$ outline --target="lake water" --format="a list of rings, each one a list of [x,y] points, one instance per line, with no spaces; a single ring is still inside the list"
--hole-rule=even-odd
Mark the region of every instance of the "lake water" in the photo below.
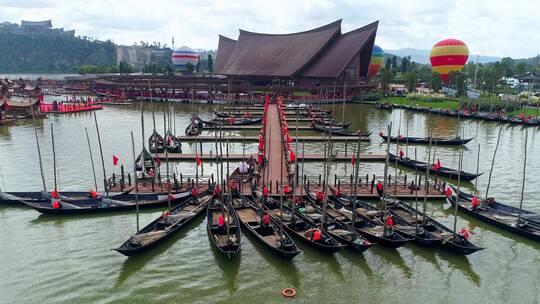
[[[243,233],[241,253],[230,261],[213,250],[206,233],[204,216],[198,218],[171,239],[157,248],[139,256],[129,259],[111,250],[117,247],[135,232],[135,215],[131,212],[75,217],[50,217],[25,207],[0,207],[0,303],[148,303],[152,302],[173,303],[391,303],[532,303],[540,301],[538,281],[540,274],[539,244],[503,231],[463,214],[458,213],[458,229],[465,227],[473,231],[472,242],[487,249],[466,257],[409,244],[396,250],[375,246],[362,254],[347,249],[329,256],[297,242],[303,252],[291,261],[280,260],[264,249],[255,239]],[[481,145],[479,170],[484,173],[477,181],[481,193],[486,189],[491,161],[500,127],[502,134],[493,172],[490,195],[515,206],[519,205],[525,133],[525,127],[479,121],[465,120],[465,137],[476,137],[464,150],[464,171],[476,172],[477,146]],[[84,128],[90,133],[99,182],[101,173],[95,128],[91,112],[76,115],[54,116],[38,121],[38,135],[42,150],[48,189],[52,187],[51,123],[54,127],[57,152],[60,190],[85,190],[94,188]],[[32,123],[29,119],[12,126],[0,126],[0,188],[5,191],[41,190],[41,182]],[[353,122],[352,129],[375,132],[386,129],[389,119],[393,121],[395,135],[400,125],[402,134],[425,136],[431,124],[437,137],[454,137],[458,120],[399,110],[381,111],[366,105],[347,105],[345,111],[336,105],[338,120],[345,112],[345,120]],[[109,107],[97,112],[102,138],[107,174],[120,171],[112,166],[112,155],[116,154],[128,169],[131,164],[130,130],[134,132],[137,150],[141,147],[140,111],[136,103],[131,107]],[[540,140],[537,129],[530,127],[524,207],[540,213],[540,188],[535,178],[540,172]],[[199,105],[176,105],[175,123],[178,134],[182,134],[193,112],[198,111],[203,118],[209,118],[217,106]],[[429,201],[427,213],[449,226],[453,223],[453,208],[441,201]],[[444,166],[457,168],[459,148],[437,147],[436,155]],[[381,152],[386,147],[374,132],[370,143],[363,143],[364,152]],[[361,173],[382,175],[384,164],[361,163]],[[351,163],[333,164],[331,174],[352,174]],[[141,213],[141,225],[145,225],[162,213],[159,208]],[[162,133],[164,105],[155,105],[156,128]],[[170,166],[178,172],[194,173],[195,163],[184,163]],[[408,153],[412,156],[416,147],[418,159],[425,160],[427,150],[425,146],[409,146]],[[299,292],[294,299],[282,298],[281,289],[292,286]],[[152,114],[146,103],[145,136],[152,130]],[[322,174],[321,164],[306,164],[306,174]],[[322,144],[310,143],[305,148],[311,153],[322,152]],[[205,175],[214,172],[215,166],[204,163]],[[230,151],[242,152],[242,144],[233,144]],[[245,146],[247,152],[256,152],[256,143]],[[184,152],[194,151],[192,145],[183,143]],[[213,144],[204,144],[205,153],[213,149]],[[343,153],[345,144],[337,144],[336,149]],[[472,190],[474,182],[464,186]],[[410,175],[415,172],[398,170]]]

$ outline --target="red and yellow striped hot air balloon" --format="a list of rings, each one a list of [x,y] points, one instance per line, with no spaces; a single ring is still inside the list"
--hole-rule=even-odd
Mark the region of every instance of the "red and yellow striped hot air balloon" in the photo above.
[[[440,74],[441,79],[446,85],[449,80],[449,74],[452,72],[460,72],[468,59],[469,51],[467,45],[462,41],[455,39],[445,39],[435,44],[431,50],[430,55],[430,61],[432,66],[432,70]]]

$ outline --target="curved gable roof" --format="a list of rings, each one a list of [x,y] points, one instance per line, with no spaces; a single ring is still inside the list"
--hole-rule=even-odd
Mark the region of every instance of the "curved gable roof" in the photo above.
[[[324,52],[314,60],[312,64],[306,67],[300,74],[300,76],[309,77],[330,77],[334,78],[339,76],[346,67],[351,61],[353,57],[366,47],[370,48],[369,55],[371,52],[378,25],[378,21],[344,34],[335,39],[333,43],[326,48]]]
[[[310,63],[333,38],[340,33],[341,23],[341,19],[322,27],[307,31],[297,33],[280,35],[256,33],[240,30],[240,34],[235,48],[220,74],[226,75],[272,76],[278,76],[289,77],[294,75]]]
[[[221,35],[219,35],[218,51],[216,57],[214,68],[214,73],[221,74],[224,68],[236,46],[237,41]]]

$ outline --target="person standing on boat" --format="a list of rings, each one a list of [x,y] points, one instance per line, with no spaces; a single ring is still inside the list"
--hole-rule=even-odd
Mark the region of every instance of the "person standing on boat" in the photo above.
[[[271,218],[269,214],[266,212],[265,212],[262,218],[262,223],[263,231],[269,231],[270,227]]]
[[[377,191],[379,198],[383,199],[383,185],[381,181],[379,180],[376,186]]]
[[[473,212],[474,211],[476,211],[478,209],[479,205],[479,201],[477,197],[478,196],[474,196],[471,202]]]
[[[391,215],[387,215],[385,222],[384,233],[385,236],[388,237],[394,234],[394,223],[393,219]]]
[[[219,213],[218,218],[218,227],[220,232],[223,233],[225,232],[225,218],[223,214],[221,213]]]

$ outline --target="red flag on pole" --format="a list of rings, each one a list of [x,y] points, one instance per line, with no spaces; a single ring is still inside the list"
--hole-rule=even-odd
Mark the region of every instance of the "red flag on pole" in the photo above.
[[[119,157],[115,155],[113,155],[113,165],[116,166],[118,165]]]
[[[296,156],[292,150],[290,150],[290,161],[293,162],[296,160]]]
[[[441,164],[440,159],[438,159],[437,164],[437,170],[441,168],[442,167]]]
[[[197,166],[200,166],[202,162],[201,157],[200,159],[199,155],[196,155],[196,162]]]
[[[157,166],[160,167],[161,165],[161,161],[159,157],[157,156],[156,155]]]
[[[354,166],[355,165],[357,160],[356,161],[356,156],[353,154],[351,157],[351,164]]]

